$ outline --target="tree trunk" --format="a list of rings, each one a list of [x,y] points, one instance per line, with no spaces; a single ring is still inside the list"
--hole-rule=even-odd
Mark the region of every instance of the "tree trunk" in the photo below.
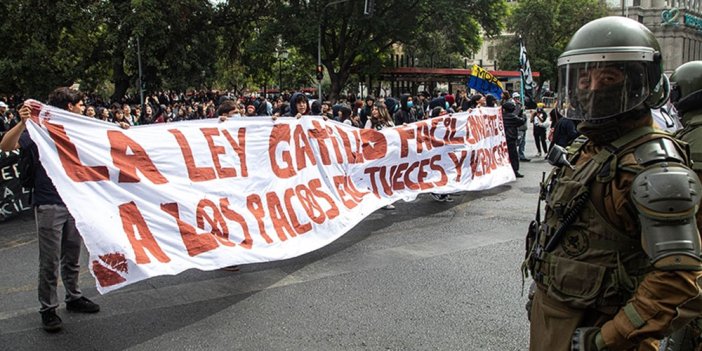
[[[331,89],[329,99],[332,103],[335,103],[340,95],[342,89],[345,85],[348,79],[348,74],[338,73],[330,73],[331,85]]]
[[[125,73],[123,65],[123,61],[124,59],[122,51],[118,52],[117,57],[113,57],[113,70],[114,74],[113,79],[115,85],[115,89],[111,99],[114,102],[122,101],[121,100],[125,95],[130,85],[130,77]]]

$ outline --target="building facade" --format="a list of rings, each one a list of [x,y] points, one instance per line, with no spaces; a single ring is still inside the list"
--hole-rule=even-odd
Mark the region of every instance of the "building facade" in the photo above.
[[[607,3],[614,9],[612,14],[630,18],[642,23],[653,32],[660,44],[663,57],[664,71],[669,74],[680,65],[689,61],[702,60],[702,0],[611,0]]]

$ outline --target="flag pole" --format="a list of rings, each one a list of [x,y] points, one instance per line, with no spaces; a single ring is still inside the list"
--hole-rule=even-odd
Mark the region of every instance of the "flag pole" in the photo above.
[[[523,113],[525,104],[524,105],[525,99],[524,91],[525,79],[524,74],[525,74],[524,70],[525,60],[522,59],[522,55],[524,47],[523,44],[522,37],[523,36],[519,35],[520,50],[519,59],[520,76],[521,80],[520,89],[521,110]]]

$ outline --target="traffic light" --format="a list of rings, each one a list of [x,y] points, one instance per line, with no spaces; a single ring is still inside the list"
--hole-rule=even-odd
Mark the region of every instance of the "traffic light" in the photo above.
[[[324,75],[324,70],[322,65],[317,65],[316,70],[316,76],[317,80],[321,81],[323,79]]]

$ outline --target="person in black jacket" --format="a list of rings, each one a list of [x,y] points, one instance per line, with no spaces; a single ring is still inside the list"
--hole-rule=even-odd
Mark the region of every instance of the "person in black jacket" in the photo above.
[[[517,105],[510,99],[508,93],[505,98],[503,95],[502,115],[508,151],[510,162],[516,177],[520,178],[524,177],[519,171],[520,164],[518,150],[518,128],[526,122],[526,118],[519,115],[519,111],[517,109]]]
[[[375,97],[372,95],[368,95],[365,100],[365,104],[359,113],[361,125],[365,125],[368,118],[371,114],[372,109],[375,102]]]
[[[308,115],[310,112],[309,102],[306,95],[301,93],[297,92],[292,95],[290,102],[290,110],[282,116],[299,118],[303,115]]]
[[[409,94],[402,94],[400,100],[400,108],[393,116],[394,122],[396,126],[412,123],[417,121],[418,119],[416,107],[414,105],[413,97]]]
[[[580,135],[577,129],[577,125],[575,120],[564,118],[560,118],[555,126],[552,143],[563,147],[567,146]]]

